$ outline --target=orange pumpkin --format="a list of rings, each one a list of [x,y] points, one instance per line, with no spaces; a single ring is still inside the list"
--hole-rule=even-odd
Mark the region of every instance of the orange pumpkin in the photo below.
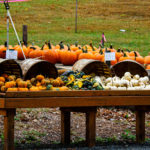
[[[6,82],[5,85],[6,88],[11,88],[16,86],[16,82],[14,81],[8,81],[10,82]]]
[[[150,64],[148,64],[147,66],[146,64],[146,69],[149,70],[150,68]]]
[[[5,82],[5,78],[1,76],[0,79],[1,82]]]
[[[39,91],[40,90],[39,87],[33,86],[30,88],[30,91]]]
[[[20,81],[17,83],[19,88],[27,88],[28,85],[26,81],[21,81],[23,80]]]
[[[146,56],[144,58],[144,64],[150,64],[150,55]]]
[[[8,88],[7,91],[13,92],[18,91],[18,88]]]
[[[75,52],[68,50],[62,50],[60,53],[60,59],[62,64],[65,65],[73,65],[77,60],[77,56]]]
[[[32,51],[29,53],[29,58],[38,58],[42,59],[43,51],[44,50],[37,49]]]
[[[21,47],[18,45],[17,44],[14,48],[18,53],[18,59],[23,60],[24,58],[24,56],[25,55],[26,58],[28,58],[28,48],[24,45],[23,45],[21,50]],[[24,54],[23,56],[23,52],[25,53]],[[22,53],[22,49],[23,51]]]
[[[2,92],[6,92],[7,90],[6,86],[2,86],[1,89]]]
[[[23,91],[21,92],[28,91],[30,90],[27,88],[18,88],[18,91]]]
[[[41,81],[45,78],[43,75],[37,75],[36,78],[36,80]]]
[[[0,87],[4,86],[6,84],[4,82],[0,81]]]
[[[58,58],[57,53],[57,51],[53,50],[43,50],[43,54],[42,57],[43,55],[43,60],[49,61],[50,63],[55,64],[56,64]]]
[[[125,52],[123,56],[119,58],[119,62],[126,60],[131,60],[131,57],[127,56]]]
[[[64,86],[58,88],[60,89],[58,90],[62,91],[66,91],[70,90],[68,87]]]

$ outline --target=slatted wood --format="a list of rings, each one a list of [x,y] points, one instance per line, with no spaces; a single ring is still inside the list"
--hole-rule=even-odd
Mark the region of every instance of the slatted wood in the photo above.
[[[146,105],[150,105],[150,96],[98,96],[95,96],[91,97],[51,97],[27,98],[6,98],[5,101],[5,108],[30,108],[55,107],[78,107],[101,106],[137,106],[141,105],[145,106]]]
[[[2,92],[2,94],[6,97],[9,98],[13,97],[18,98],[30,98],[34,97],[32,98],[39,97],[85,97],[102,96],[150,96],[150,90],[143,90],[129,91],[113,90],[110,90],[106,91],[47,91],[31,92],[6,92],[5,96]]]

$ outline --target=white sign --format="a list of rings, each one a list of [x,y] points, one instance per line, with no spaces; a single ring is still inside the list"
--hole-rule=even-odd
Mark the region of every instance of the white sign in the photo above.
[[[18,52],[14,50],[6,50],[6,59],[17,59],[18,57],[17,58]]]
[[[114,60],[116,59],[115,54],[115,52],[106,52],[105,55],[105,61],[109,61]]]

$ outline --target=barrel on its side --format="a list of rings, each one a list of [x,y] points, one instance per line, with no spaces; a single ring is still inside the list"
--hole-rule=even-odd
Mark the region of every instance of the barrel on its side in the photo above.
[[[0,59],[0,75],[5,74],[11,75],[15,75],[17,77],[22,77],[23,76],[21,67],[20,66],[18,62],[14,60],[10,59]]]
[[[87,59],[82,59],[78,61],[73,65],[72,70],[75,71],[76,71],[76,70],[85,72],[87,74],[91,74],[93,73],[98,76],[103,76],[108,77],[112,76],[111,71],[107,65],[106,63],[98,61],[99,60]]]
[[[148,72],[145,70],[144,66],[143,66],[137,62],[132,60],[125,60],[123,61],[118,63],[113,66],[112,66],[111,70],[113,75],[115,75],[119,77],[122,77],[123,76],[125,72],[129,72],[133,75],[136,75],[137,74],[141,76],[141,77],[148,76]]]
[[[58,75],[57,69],[56,69],[55,65],[51,64],[50,62],[38,59],[27,59],[23,61],[20,61],[19,63],[20,65],[22,70],[23,76],[23,77],[25,80],[30,79],[34,77],[37,77],[35,76],[40,74],[46,76],[44,77],[52,78],[56,78]]]

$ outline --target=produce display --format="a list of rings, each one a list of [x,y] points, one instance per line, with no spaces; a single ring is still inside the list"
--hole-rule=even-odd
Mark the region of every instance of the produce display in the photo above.
[[[29,80],[24,81],[24,80],[20,78],[16,78],[16,76],[12,75],[2,74],[0,77],[0,88],[1,92],[12,91],[38,91],[47,90],[58,91],[77,90],[103,90],[103,88],[100,83],[96,82],[92,76],[91,75],[87,75],[82,72],[79,72],[67,71],[59,77],[55,78],[57,79],[50,78],[46,78],[42,75],[38,75],[34,78],[32,78]]]
[[[117,76],[106,78],[104,76],[100,77],[96,76],[95,79],[96,81],[102,85],[105,89],[112,90],[150,90],[150,81],[148,77],[149,76],[141,77],[137,74],[138,75],[131,75],[131,73],[130,72],[126,72],[122,78],[117,77]]]
[[[105,57],[104,53],[107,52],[115,52],[116,59],[110,62],[112,66],[118,62],[125,60],[134,60],[141,64],[146,66],[147,69],[149,69],[148,63],[149,65],[150,63],[150,57],[149,55],[144,57],[140,55],[140,53],[136,51],[130,51],[127,49],[124,50],[120,49],[117,50],[111,47],[110,45],[110,48],[100,48],[95,47],[91,42],[89,45],[80,46],[77,42],[73,45],[64,45],[63,42],[61,42],[57,45],[52,45],[49,40],[49,42],[45,42],[45,43],[41,48],[38,46],[33,44],[28,46],[23,45],[22,47],[26,58],[37,58],[45,60],[50,62],[54,64],[58,63],[62,63],[64,65],[73,65],[77,60],[82,59],[93,59],[98,60],[104,62],[105,60],[104,56]],[[11,46],[10,44],[9,48],[18,51],[18,59],[23,60],[24,58],[21,49],[19,45]],[[7,47],[6,46],[6,42],[5,45],[0,45],[0,58],[5,58],[6,54]]]

